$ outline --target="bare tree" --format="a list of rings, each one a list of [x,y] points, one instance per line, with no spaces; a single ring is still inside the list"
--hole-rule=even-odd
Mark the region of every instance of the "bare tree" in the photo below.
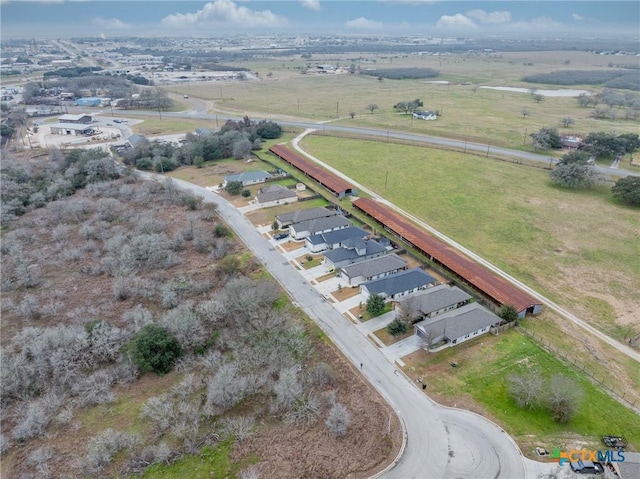
[[[568,117],[563,117],[560,121],[562,127],[567,128],[574,125],[575,123],[575,119],[567,116]]]
[[[533,95],[534,100],[538,103],[544,101],[544,96],[541,94],[537,93]]]
[[[561,374],[557,373],[552,376],[549,381],[548,392],[548,404],[553,420],[560,423],[566,423],[574,416],[578,409],[584,392],[577,382]]]
[[[345,436],[350,422],[350,416],[348,411],[344,405],[338,402],[336,402],[329,411],[326,421],[327,426],[331,434],[337,437]]]
[[[534,409],[541,405],[542,400],[544,393],[544,380],[537,371],[533,371],[523,374],[516,374],[510,375],[507,379],[509,393],[514,399],[517,405],[522,408]]]
[[[523,108],[521,111],[522,117],[525,118],[531,114],[531,113],[530,109],[526,108]]]
[[[375,110],[379,109],[379,107],[376,103],[367,105],[366,109],[370,111],[372,115]]]

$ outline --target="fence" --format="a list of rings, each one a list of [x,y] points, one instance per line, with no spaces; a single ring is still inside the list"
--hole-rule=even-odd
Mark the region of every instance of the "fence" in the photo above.
[[[517,329],[541,345],[544,349],[552,354],[557,358],[574,366],[587,376],[590,380],[600,386],[612,397],[635,412],[640,414],[640,408],[638,404],[638,399],[634,397],[627,397],[626,393],[615,390],[614,386],[605,382],[607,377],[602,371],[598,373],[592,371],[586,366],[571,356],[566,351],[562,351],[534,332],[521,327]]]

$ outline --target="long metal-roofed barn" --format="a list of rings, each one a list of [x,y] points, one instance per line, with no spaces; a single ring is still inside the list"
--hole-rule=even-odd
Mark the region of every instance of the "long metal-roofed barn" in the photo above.
[[[343,198],[348,195],[357,195],[357,190],[355,186],[322,168],[310,160],[302,157],[282,145],[273,145],[269,150],[278,157],[295,167],[316,181],[329,190],[339,198]]]
[[[375,201],[367,198],[359,198],[353,201],[353,205],[376,220],[391,232],[418,249],[435,261],[454,273],[500,306],[505,305],[512,305],[522,318],[527,312],[535,314],[541,312],[542,303],[504,279],[494,274],[476,262],[456,251],[445,243],[419,228],[397,213]]]

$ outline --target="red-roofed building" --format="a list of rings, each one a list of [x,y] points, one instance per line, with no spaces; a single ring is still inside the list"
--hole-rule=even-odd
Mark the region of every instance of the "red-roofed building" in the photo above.
[[[508,304],[514,306],[520,317],[524,317],[527,312],[536,314],[542,311],[542,303],[504,279],[485,268],[481,265],[430,234],[422,230],[407,219],[390,209],[374,200],[366,198],[355,199],[353,205],[379,222],[388,230],[426,255],[433,261],[443,266],[458,276],[467,283],[472,286],[499,306]]]

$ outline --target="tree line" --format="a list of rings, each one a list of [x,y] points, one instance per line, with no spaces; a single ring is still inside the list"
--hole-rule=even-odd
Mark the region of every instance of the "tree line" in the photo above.
[[[533,83],[538,83],[569,86],[570,85],[605,85],[606,87],[633,90],[637,91],[640,90],[640,77],[637,70],[618,69],[616,70],[562,70],[553,72],[532,74],[523,77],[522,81]]]

